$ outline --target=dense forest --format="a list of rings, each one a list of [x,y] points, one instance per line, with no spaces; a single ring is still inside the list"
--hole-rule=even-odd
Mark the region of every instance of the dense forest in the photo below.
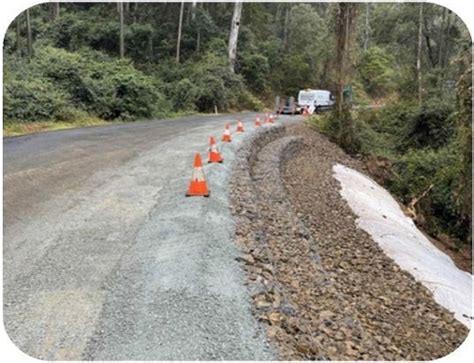
[[[276,95],[283,97],[295,96],[303,88],[327,89],[335,93],[337,101],[334,111],[312,117],[308,122],[354,155],[365,158],[378,179],[405,203],[416,221],[432,235],[439,238],[448,234],[460,244],[470,243],[471,207],[471,37],[463,21],[448,9],[429,3],[174,3],[47,3],[25,10],[10,25],[4,40],[4,125],[46,122],[78,121],[91,118],[109,121],[160,118],[188,112],[227,112],[270,108]]]

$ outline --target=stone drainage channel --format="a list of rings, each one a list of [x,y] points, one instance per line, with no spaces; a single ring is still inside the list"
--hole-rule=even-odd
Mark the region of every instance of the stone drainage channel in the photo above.
[[[247,287],[253,302],[253,312],[273,343],[279,359],[288,360],[310,359],[315,360],[397,360],[412,357],[430,359],[455,348],[463,334],[462,329],[456,334],[459,325],[447,311],[440,307],[431,310],[435,317],[435,322],[430,322],[430,334],[439,334],[446,340],[438,352],[432,348],[433,342],[420,340],[414,335],[424,331],[418,326],[416,333],[399,331],[394,335],[405,338],[405,334],[413,334],[413,341],[400,339],[402,345],[398,345],[384,335],[384,329],[393,327],[389,316],[381,326],[368,324],[367,320],[374,321],[370,308],[357,301],[335,278],[339,276],[332,270],[327,272],[322,262],[328,262],[327,250],[319,249],[322,243],[310,228],[303,221],[304,213],[324,208],[311,194],[297,196],[314,203],[304,210],[295,208],[288,190],[284,173],[291,165],[292,160],[301,160],[302,150],[307,159],[315,156],[306,153],[310,145],[324,146],[307,139],[307,134],[295,133],[295,128],[299,126],[279,126],[254,135],[247,139],[239,151],[231,182],[231,207],[236,226],[236,241],[241,251],[239,259],[247,275]],[[403,291],[404,295],[414,294],[437,306],[430,296],[425,297],[413,281],[415,291]],[[328,205],[327,208],[336,208],[332,223],[345,223],[347,215],[338,213],[335,205]],[[329,185],[314,179],[305,181],[306,187],[312,183],[315,188],[328,189]],[[314,161],[310,166],[316,174],[323,173],[323,167]],[[341,236],[340,242],[351,248],[346,236]],[[375,257],[384,257],[383,251],[376,251]],[[436,322],[446,321],[447,327],[438,326]],[[299,173],[295,172],[292,176],[298,182]],[[394,274],[402,274],[397,267]],[[305,188],[300,188],[299,193],[305,193]],[[322,220],[314,220],[317,225]],[[322,261],[320,255],[326,258]]]

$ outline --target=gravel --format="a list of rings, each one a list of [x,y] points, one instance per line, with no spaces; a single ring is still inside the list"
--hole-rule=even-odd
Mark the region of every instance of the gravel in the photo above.
[[[440,358],[455,350],[466,338],[468,330],[453,318],[453,314],[437,304],[429,291],[387,257],[369,235],[356,227],[354,215],[339,193],[339,185],[332,175],[332,166],[337,162],[364,172],[362,166],[325,138],[299,123],[278,131],[278,135],[257,139],[251,139],[242,147],[231,182],[232,211],[236,222],[236,242],[242,252],[239,260],[247,273],[247,288],[254,302],[254,313],[276,348],[281,359],[382,360],[423,360]]]
[[[177,120],[64,131],[5,140],[4,317],[5,328],[12,341],[24,352],[34,357],[49,360],[149,360],[272,359],[275,355],[251,311],[251,303],[244,285],[245,277],[238,261],[239,252],[233,242],[234,224],[229,211],[228,184],[236,150],[244,139],[253,132],[254,113],[226,115],[187,118]],[[246,127],[245,134],[234,134],[232,143],[223,147],[224,164],[205,164],[204,169],[211,192],[211,198],[184,198],[192,172],[194,152],[206,153],[209,135],[220,136],[226,122],[234,122],[240,116]]]

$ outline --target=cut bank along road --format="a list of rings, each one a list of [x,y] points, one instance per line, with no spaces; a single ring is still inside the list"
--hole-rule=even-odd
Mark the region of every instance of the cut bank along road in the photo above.
[[[240,115],[247,128],[245,135],[235,135],[232,144],[223,147],[224,164],[206,166],[205,170],[211,190],[211,198],[183,198],[191,175],[193,154],[197,151],[205,152],[209,135],[221,136],[225,122],[236,120],[230,116],[191,117],[183,119],[71,130],[4,139],[4,324],[10,338],[21,350],[34,357],[46,359],[98,359],[102,360],[141,359],[171,360],[176,359],[271,359],[274,355],[252,315],[240,268],[235,260],[238,252],[232,241],[234,226],[229,213],[227,183],[232,162],[239,144],[252,129],[254,114]]]

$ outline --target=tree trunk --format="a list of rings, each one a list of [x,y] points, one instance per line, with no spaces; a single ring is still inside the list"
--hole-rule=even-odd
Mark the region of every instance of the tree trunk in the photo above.
[[[343,94],[344,86],[347,81],[346,79],[348,75],[348,66],[350,63],[350,56],[349,51],[351,30],[351,26],[353,21],[351,13],[352,12],[351,5],[353,4],[343,3],[338,3],[337,7],[336,20],[336,57],[335,61],[336,71],[336,104],[338,112],[342,113],[343,107]]]
[[[356,12],[356,5],[352,3],[338,3],[336,15],[336,57],[335,61],[336,73],[336,100],[334,121],[337,131],[335,135],[340,145],[348,152],[355,152],[357,149],[357,142],[355,138],[352,117],[350,110],[350,98],[344,98],[344,85],[349,83],[351,70],[351,51],[353,36],[355,34],[354,27]]]
[[[443,51],[444,45],[443,43],[444,39],[443,34],[444,36],[446,17],[446,12],[447,8],[443,7],[442,18],[442,20],[439,31],[438,44],[438,64],[437,62],[438,67],[442,67]]]
[[[417,60],[416,66],[417,70],[418,86],[418,103],[421,108],[422,102],[422,85],[421,64],[421,57],[422,39],[422,35],[423,13],[423,3],[420,3],[419,8],[419,17],[418,38]]]
[[[132,22],[134,25],[137,21],[137,18],[138,2],[132,3],[134,4],[133,11]]]
[[[154,55],[153,48],[153,37],[151,33],[148,38],[148,48],[149,58],[150,62],[153,62]]]
[[[31,58],[32,58],[33,54],[32,35],[31,25],[29,9],[28,9],[24,12],[26,12],[26,16],[27,32],[27,39],[28,57]]]
[[[286,49],[288,44],[288,30],[290,11],[290,5],[288,4],[286,4],[285,15],[283,33],[283,49]]]
[[[187,11],[186,14],[186,26],[189,26],[191,20],[192,6],[193,5],[189,6]]]
[[[198,22],[197,26],[196,49],[196,53],[199,53],[200,49],[201,35],[201,26]],[[196,1],[193,1],[192,6],[193,4],[193,9],[192,18],[193,22],[195,20],[197,7],[198,6]],[[202,4],[201,6],[204,8],[204,7]]]
[[[182,25],[184,8],[184,2],[181,2],[180,12],[179,17],[178,34],[177,38],[176,57],[176,62],[179,63],[180,61],[180,46],[182,29]]]
[[[197,1],[192,1],[192,7],[191,18],[193,22],[195,20],[196,12],[197,5]]]
[[[235,64],[237,52],[237,46],[239,29],[241,17],[242,7],[242,2],[237,1],[235,3],[233,16],[232,21],[228,47],[229,68],[231,72],[235,72]]]
[[[425,31],[424,35],[427,49],[428,52],[427,52],[431,67],[434,68],[435,66],[435,60],[434,58],[435,56],[432,49],[431,44],[431,39],[429,35],[430,34],[430,30],[428,26],[428,22],[426,16],[424,19],[424,25]]]
[[[124,34],[124,12],[123,3],[119,1],[118,5],[119,15],[119,26],[120,30],[119,41],[119,48],[120,58],[123,58],[125,53]]]
[[[276,9],[275,17],[274,19],[277,24],[280,21],[282,5],[281,3],[278,3]]]
[[[448,62],[449,48],[450,43],[449,42],[449,35],[452,27],[455,23],[458,18],[457,16],[454,16],[454,20],[452,22],[452,13],[449,9],[447,17],[447,24],[445,36],[444,40],[444,44],[443,53],[444,57],[442,57],[441,64],[442,69],[443,67],[443,72],[444,74],[444,69],[446,66]]]
[[[16,19],[16,49],[17,57],[20,58],[21,56],[21,38],[20,29],[21,31],[20,24],[20,13]]]
[[[196,52],[199,53],[200,49],[201,32],[201,28],[199,27],[197,31],[196,48]]]
[[[370,14],[370,3],[367,2],[366,5],[365,27],[364,46],[364,51],[368,51],[367,50],[369,46],[370,30],[369,16]]]
[[[60,3],[58,2],[51,2],[49,3],[51,20],[53,21],[57,19],[59,17],[60,11]]]

